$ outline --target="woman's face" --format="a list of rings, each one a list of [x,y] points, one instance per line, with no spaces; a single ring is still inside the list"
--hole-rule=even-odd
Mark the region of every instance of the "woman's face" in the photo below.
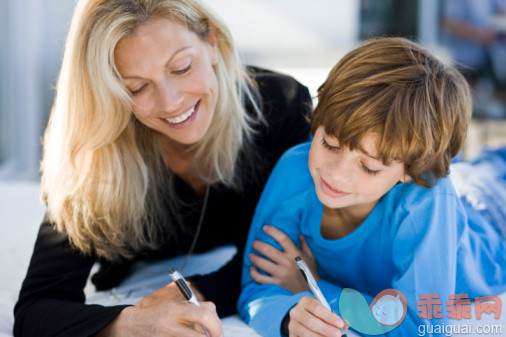
[[[115,63],[125,86],[130,91],[134,104],[131,109],[139,121],[150,128],[167,137],[166,139],[179,145],[191,145],[202,139],[211,123],[217,103],[218,83],[213,67],[217,63],[218,55],[216,37],[212,35],[207,41],[203,41],[195,34],[174,20],[158,17],[139,27],[132,36],[122,39],[115,48]]]

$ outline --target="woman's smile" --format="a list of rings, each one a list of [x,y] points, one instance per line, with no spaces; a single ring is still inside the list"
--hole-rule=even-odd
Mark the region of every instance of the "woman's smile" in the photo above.
[[[183,128],[191,124],[197,118],[199,105],[200,104],[200,100],[194,105],[188,109],[184,112],[176,116],[170,117],[168,117],[161,120],[165,121],[170,127],[177,128]]]

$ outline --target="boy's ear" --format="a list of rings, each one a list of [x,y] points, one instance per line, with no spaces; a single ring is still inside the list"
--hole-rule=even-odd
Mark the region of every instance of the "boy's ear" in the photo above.
[[[404,174],[402,178],[401,177],[400,182],[404,183],[407,182],[411,181],[412,179],[409,175],[405,174]]]

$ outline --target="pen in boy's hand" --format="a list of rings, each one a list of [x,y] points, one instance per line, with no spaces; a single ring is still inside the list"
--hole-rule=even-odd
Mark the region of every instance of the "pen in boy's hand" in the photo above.
[[[179,289],[187,301],[197,306],[200,306],[200,304],[197,299],[197,298],[191,289],[182,275],[173,268],[169,268],[169,274],[171,278],[176,284]],[[207,336],[208,337],[210,337],[209,333],[205,327],[202,327]]]
[[[333,311],[319,288],[315,279],[308,266],[298,255],[295,259],[297,265],[301,271],[309,286],[311,290],[315,296],[318,301],[329,310],[333,312]],[[341,337],[346,337],[345,332]],[[346,328],[341,331],[346,332]]]

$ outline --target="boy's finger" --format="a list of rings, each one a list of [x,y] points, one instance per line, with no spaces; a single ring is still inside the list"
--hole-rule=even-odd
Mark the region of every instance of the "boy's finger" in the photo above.
[[[308,297],[304,300],[308,303],[305,306],[310,313],[319,318],[325,322],[334,326],[340,329],[343,329],[347,326],[343,319],[333,312],[330,311],[317,300],[312,297]]]
[[[285,252],[296,255],[298,254],[299,250],[295,245],[291,239],[284,233],[275,227],[273,226],[267,225],[263,227],[264,232],[266,233],[274,239],[281,245]]]
[[[330,324],[315,316],[308,312],[309,313],[308,317],[301,323],[304,325],[310,330],[319,334],[323,336],[341,336],[340,329],[334,325]]]
[[[301,243],[301,247],[302,251],[309,255],[311,257],[313,257],[313,255],[306,241],[304,236],[302,235],[300,235]]]
[[[310,336],[321,337],[336,336],[336,337],[340,336],[339,330],[334,327],[327,325],[335,330],[330,332],[327,334],[323,334],[319,331],[314,329],[307,324],[309,319],[310,318],[306,318],[302,320],[295,319],[290,321],[289,328],[290,336]],[[313,315],[308,313],[310,317]],[[320,320],[321,323],[325,324]],[[310,323],[313,324],[314,322]]]
[[[257,271],[255,267],[251,266],[253,267],[250,267],[250,274],[253,280],[258,283],[261,284],[268,284],[275,283],[272,277],[262,274]]]
[[[248,259],[258,268],[268,273],[269,274],[274,275],[279,268],[280,267],[276,264],[253,253],[252,253],[248,255]]]
[[[266,257],[273,261],[278,263],[284,260],[285,258],[284,253],[279,250],[271,245],[260,241],[254,241],[252,245],[252,248]]]

